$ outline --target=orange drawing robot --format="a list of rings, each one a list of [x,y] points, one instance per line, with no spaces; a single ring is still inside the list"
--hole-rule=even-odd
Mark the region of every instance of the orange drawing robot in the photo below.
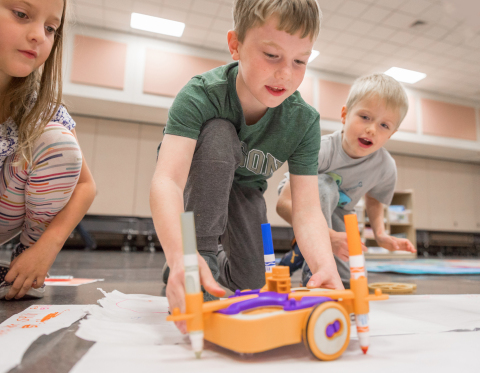
[[[266,284],[262,289],[238,291],[228,299],[203,303],[203,297],[188,294],[186,298],[186,313],[182,314],[177,307],[166,320],[173,321],[187,320],[187,329],[190,334],[203,331],[203,338],[222,347],[241,353],[256,353],[287,345],[299,343],[303,340],[308,350],[319,360],[334,360],[342,355],[350,342],[350,314],[355,314],[361,350],[366,353],[368,346],[368,323],[369,301],[388,299],[388,295],[383,295],[379,288],[374,294],[369,296],[356,215],[346,215],[345,220],[350,256],[350,266],[355,267],[350,280],[351,290],[312,290],[302,289],[292,290],[288,267],[273,267],[272,272],[266,274]]]

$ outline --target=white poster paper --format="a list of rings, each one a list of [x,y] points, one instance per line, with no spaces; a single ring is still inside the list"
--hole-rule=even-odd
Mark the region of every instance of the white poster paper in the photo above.
[[[480,362],[477,355],[480,344],[480,332],[457,332],[392,336],[381,336],[372,338],[367,355],[363,355],[356,341],[352,341],[347,349],[339,359],[330,362],[318,361],[308,352],[303,344],[284,347],[262,353],[244,356],[211,344],[207,343],[201,359],[196,359],[190,345],[160,346],[125,346],[114,344],[98,343],[94,345],[72,370],[71,373],[101,373],[110,372],[123,373],[132,372],[153,373],[164,372],[187,373],[245,373],[270,373],[313,372],[343,373],[347,372],[364,373],[384,373],[427,372],[444,373],[461,372],[479,372]]]
[[[86,313],[84,305],[36,305],[28,308],[22,312],[15,315],[0,324],[0,351],[2,351],[0,361],[0,372],[6,372],[21,362],[24,353],[32,343],[41,335],[47,335],[61,329],[69,326],[80,318],[84,317]]]

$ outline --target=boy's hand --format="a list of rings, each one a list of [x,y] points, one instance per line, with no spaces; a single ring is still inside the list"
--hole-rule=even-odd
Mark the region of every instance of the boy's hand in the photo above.
[[[183,264],[180,266],[170,268],[170,271],[167,284],[166,293],[169,304],[170,310],[173,311],[173,309],[178,307],[183,314],[186,310],[185,299],[185,274]],[[220,297],[224,296],[225,292],[216,282],[205,260],[198,254],[198,262],[200,281],[206,291],[215,296]],[[175,324],[182,334],[187,334],[186,321],[175,322]]]
[[[337,232],[329,229],[330,233],[330,238],[333,252],[340,260],[347,261],[349,260],[349,252],[347,240],[347,236],[345,232]],[[365,253],[367,251],[367,247],[362,243],[362,249]]]
[[[394,237],[384,234],[377,237],[376,238],[378,245],[390,251],[405,251],[414,253],[417,251],[411,242],[407,239],[400,238]]]
[[[339,290],[344,290],[344,287],[342,283],[335,264],[334,262],[332,266],[328,267],[314,273],[310,279],[307,284],[307,288],[325,288]]]
[[[5,277],[5,281],[13,284],[5,299],[9,300],[13,298],[18,299],[23,297],[31,287],[40,288],[43,284],[48,271],[57,257],[47,248],[41,247],[38,243],[27,249],[11,262],[9,271]]]

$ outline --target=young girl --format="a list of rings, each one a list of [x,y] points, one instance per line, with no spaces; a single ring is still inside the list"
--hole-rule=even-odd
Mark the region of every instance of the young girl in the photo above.
[[[39,297],[43,296],[44,280],[58,253],[71,232],[82,218],[94,199],[95,185],[76,138],[75,123],[61,103],[62,79],[62,50],[67,0],[0,0],[0,244],[20,234],[20,242],[13,250],[11,263],[0,264],[0,299],[22,298],[26,294]]]

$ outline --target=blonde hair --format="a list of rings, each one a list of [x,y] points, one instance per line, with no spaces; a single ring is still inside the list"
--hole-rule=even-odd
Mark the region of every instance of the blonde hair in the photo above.
[[[235,0],[233,9],[234,27],[239,41],[243,43],[247,30],[253,27],[263,25],[268,17],[275,14],[279,19],[277,29],[288,33],[294,35],[297,31],[301,31],[301,38],[309,36],[311,40],[315,40],[319,33],[322,14],[316,0]]]
[[[378,97],[385,101],[386,106],[398,110],[400,117],[397,127],[401,124],[407,113],[409,104],[407,95],[402,85],[395,79],[385,74],[374,74],[363,76],[357,79],[352,86],[349,93],[346,104],[347,111],[354,107],[360,101],[374,97]]]
[[[32,163],[33,145],[43,132],[45,127],[51,120],[58,110],[61,104],[62,92],[62,63],[64,28],[67,0],[64,0],[64,6],[60,25],[55,33],[55,37],[51,52],[42,67],[34,71],[25,77],[13,77],[7,88],[2,105],[6,118],[12,118],[18,128],[18,145],[17,152],[19,164]]]

